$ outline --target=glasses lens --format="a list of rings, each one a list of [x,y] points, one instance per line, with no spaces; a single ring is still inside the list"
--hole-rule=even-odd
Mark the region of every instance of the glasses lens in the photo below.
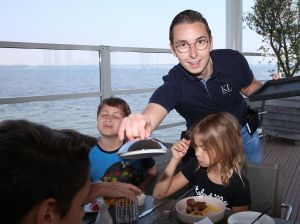
[[[202,50],[206,49],[206,48],[208,45],[208,41],[206,40],[200,40],[196,42],[195,41],[195,46],[197,50]]]
[[[177,45],[176,47],[179,52],[181,53],[185,53],[189,51],[189,45],[187,44],[180,44],[182,45]]]
[[[194,43],[195,48],[198,50],[203,50],[207,48],[208,44],[208,40],[202,40],[204,39],[200,40],[199,40]],[[181,44],[180,44],[176,46],[177,50],[181,53],[185,53],[189,52],[191,45],[188,43],[183,43]]]

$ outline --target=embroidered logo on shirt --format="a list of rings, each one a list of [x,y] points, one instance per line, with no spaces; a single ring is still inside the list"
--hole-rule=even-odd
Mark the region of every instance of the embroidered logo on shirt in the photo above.
[[[222,85],[221,88],[222,95],[224,95],[229,93],[233,90],[232,89],[229,85],[230,84],[224,84],[226,85]]]
[[[215,194],[211,193],[207,195],[204,191],[206,190],[203,189],[199,190],[199,188],[200,187],[196,186],[195,191],[198,196],[208,196],[216,198],[222,201],[226,204],[226,208],[228,205],[227,201],[224,200],[223,196],[222,196]]]

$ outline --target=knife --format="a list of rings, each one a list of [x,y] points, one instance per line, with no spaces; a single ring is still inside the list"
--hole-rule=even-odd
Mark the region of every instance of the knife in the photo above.
[[[159,207],[163,205],[165,203],[161,202],[163,203],[160,203],[147,210],[143,212],[139,215],[139,218],[141,218],[149,214]]]

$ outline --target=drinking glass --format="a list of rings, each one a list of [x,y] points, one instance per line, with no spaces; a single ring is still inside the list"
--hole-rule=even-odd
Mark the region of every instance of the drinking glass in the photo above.
[[[118,200],[117,200],[115,208],[117,210],[115,211],[116,217],[116,223],[119,224],[131,224],[138,223],[138,208],[137,199],[122,198]]]

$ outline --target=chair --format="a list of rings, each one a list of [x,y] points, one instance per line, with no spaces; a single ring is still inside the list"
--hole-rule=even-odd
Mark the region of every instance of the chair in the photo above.
[[[250,209],[254,211],[261,212],[265,209],[270,205],[273,205],[267,214],[273,217],[282,218],[289,220],[292,212],[292,206],[286,203],[282,203],[282,184],[279,184],[279,179],[283,176],[280,176],[279,168],[278,164],[268,166],[270,165],[254,164],[248,163],[244,171],[250,185],[251,201],[251,207]],[[281,216],[282,208],[287,209],[285,215]]]

